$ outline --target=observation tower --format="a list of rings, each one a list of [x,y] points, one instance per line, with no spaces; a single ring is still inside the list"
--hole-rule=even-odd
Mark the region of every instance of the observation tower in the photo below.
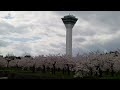
[[[67,15],[62,18],[61,18],[66,28],[66,55],[72,57],[72,29],[77,21],[79,19],[74,16],[69,14],[70,15]]]

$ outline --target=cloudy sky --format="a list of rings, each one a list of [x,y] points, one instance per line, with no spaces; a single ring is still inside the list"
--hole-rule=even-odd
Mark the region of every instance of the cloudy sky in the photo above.
[[[73,29],[73,55],[76,55],[78,52],[81,53],[92,51],[100,50],[105,51],[115,50],[120,47],[120,11],[0,11],[0,54],[5,55],[9,53],[13,53],[17,56],[25,54],[23,53],[28,53],[32,55],[38,55],[45,54],[43,55],[56,54],[65,54],[66,42],[66,29],[61,19],[64,15],[68,15],[69,13],[76,16],[78,19]]]

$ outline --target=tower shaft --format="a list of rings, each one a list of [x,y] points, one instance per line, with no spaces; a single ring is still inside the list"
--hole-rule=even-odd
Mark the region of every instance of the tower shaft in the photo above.
[[[73,25],[71,24],[67,24],[65,25],[66,27],[66,55],[68,56],[72,56],[72,31]]]

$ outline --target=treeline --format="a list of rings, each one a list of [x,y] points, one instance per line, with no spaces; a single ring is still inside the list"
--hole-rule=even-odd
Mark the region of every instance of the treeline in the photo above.
[[[58,72],[62,72],[63,76],[65,74],[71,75],[69,74],[74,73],[74,78],[94,77],[103,77],[107,75],[112,75],[110,76],[118,75],[120,72],[120,54],[119,50],[117,51],[111,51],[107,53],[95,52],[85,53],[81,55],[80,54],[76,54],[78,55],[74,57],[69,57],[65,55],[59,56],[61,55],[51,55],[47,56],[41,55],[32,57],[31,55],[27,55],[19,57],[17,57],[13,55],[6,55],[5,57],[1,56],[0,57],[0,69],[9,68],[15,68],[16,70],[31,71],[33,72],[31,73],[39,72],[39,71],[43,73],[50,72],[55,75],[57,71]]]

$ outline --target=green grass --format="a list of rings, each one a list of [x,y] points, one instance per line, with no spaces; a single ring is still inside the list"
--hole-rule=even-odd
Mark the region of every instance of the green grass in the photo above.
[[[43,73],[41,72],[34,72],[36,73],[28,72],[13,72],[16,74],[22,76],[26,76],[24,77],[28,76],[32,78],[32,77],[41,78],[42,80],[42,78],[46,79],[44,78],[49,79],[72,79],[73,77],[72,73],[71,75],[66,75],[68,74],[63,75],[62,72],[56,72],[56,74],[55,75],[50,72]]]
[[[19,69],[13,68],[3,68],[5,69],[0,69],[0,74],[3,73],[6,75],[5,73],[9,73],[8,77],[10,78],[8,79],[73,79],[74,73],[72,72],[71,71],[69,76],[66,71],[65,75],[64,73],[63,75],[62,71],[58,72],[57,70],[55,74],[52,74],[52,72],[47,72],[46,70],[46,73],[40,72],[42,71],[37,71],[33,73],[33,72],[29,70],[30,71],[24,71]],[[107,75],[104,73],[102,77],[84,77],[83,79],[120,79],[120,73],[114,74],[114,76],[111,76],[111,73],[110,73]],[[75,78],[77,79],[81,79],[82,78]]]
[[[25,78],[30,79],[34,78],[32,79],[72,79],[74,74],[72,71],[69,76],[67,73],[67,71],[64,75],[61,70],[60,72],[56,71],[55,74],[52,74],[52,72],[47,72],[47,71],[44,73],[40,71],[34,72],[34,73],[31,71],[30,70],[28,71],[19,70],[12,68],[6,69],[8,68],[3,68],[5,69],[0,70],[0,72],[6,72],[14,76],[11,76],[9,75],[10,78],[14,78],[17,79],[18,77],[18,79],[22,78],[26,79]]]
[[[119,79],[120,81],[120,75],[118,76],[112,76],[114,77],[110,76],[105,76],[98,79]]]

